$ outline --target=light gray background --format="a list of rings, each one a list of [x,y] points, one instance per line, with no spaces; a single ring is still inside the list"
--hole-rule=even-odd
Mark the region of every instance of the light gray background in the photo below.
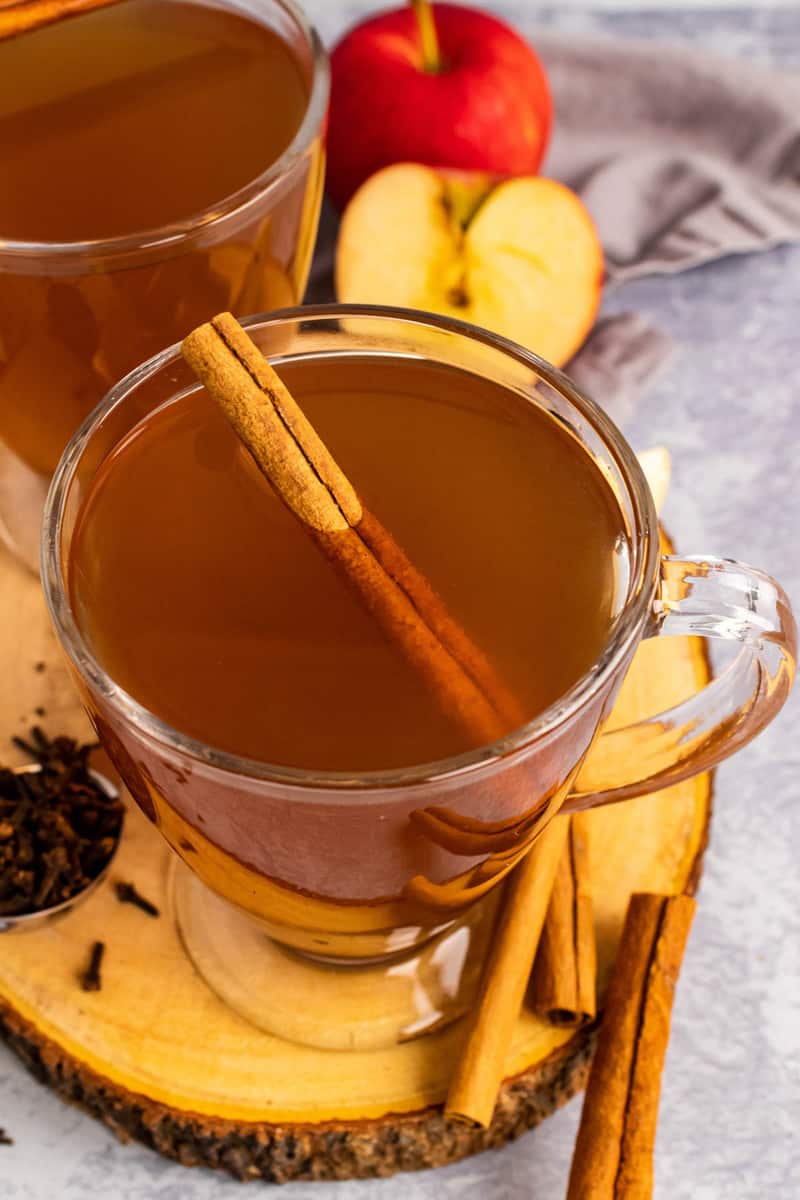
[[[656,1156],[657,1200],[793,1200],[800,1195],[800,927],[798,919],[800,747],[797,694],[772,729],[718,774],[716,815],[698,911],[677,995],[665,1075]],[[664,442],[674,454],[674,480],[664,519],[684,551],[736,555],[777,574],[800,605],[800,557],[798,550],[800,475],[800,246],[727,261],[675,278],[640,281],[606,299],[607,312],[633,307],[655,320],[678,340],[678,355],[625,430],[636,448]],[[260,1192],[267,1184],[242,1185],[210,1172],[186,1170],[136,1145],[121,1146],[101,1125],[67,1107],[29,1078],[16,1059],[0,1046],[0,1122],[15,1138],[14,1147],[0,1147],[0,1200],[228,1200]],[[535,40],[536,25],[687,42],[724,55],[788,67],[800,65],[800,1],[735,10],[715,4],[701,11],[679,2],[665,11],[644,0],[640,10],[620,12],[611,0],[601,0],[593,15],[564,2],[557,13],[520,0],[488,3]],[[563,1197],[580,1104],[579,1099],[514,1145],[439,1171],[359,1184],[287,1184],[286,1200],[446,1200],[450,1197],[558,1199]],[[359,13],[378,10],[378,0],[306,0],[328,43]]]

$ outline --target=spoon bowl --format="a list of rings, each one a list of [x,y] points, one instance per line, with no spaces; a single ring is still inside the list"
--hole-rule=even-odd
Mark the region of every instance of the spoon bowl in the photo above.
[[[40,929],[63,918],[95,892],[106,878],[118,851],[124,826],[124,814],[114,848],[106,865],[91,881],[69,898],[55,905],[44,907],[35,911],[15,914],[0,915],[0,934],[30,932]],[[117,799],[120,791],[104,776],[93,770],[89,772],[102,791],[111,799]],[[39,763],[32,763],[15,769],[13,774],[31,774],[40,772],[42,768]]]

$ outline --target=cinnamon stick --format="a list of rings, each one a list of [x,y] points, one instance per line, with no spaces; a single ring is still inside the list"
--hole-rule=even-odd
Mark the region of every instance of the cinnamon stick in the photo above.
[[[513,874],[504,903],[500,933],[484,970],[481,995],[445,1106],[445,1113],[477,1125],[489,1125],[504,1072],[505,1060],[534,958],[536,963],[531,984],[533,1006],[553,1021],[573,1025],[594,1017],[596,1010],[596,950],[586,843],[588,829],[586,816],[557,818],[549,828],[549,838],[538,843]],[[663,503],[669,480],[669,454],[660,447],[644,453],[641,460],[658,508]]]
[[[468,1028],[466,1043],[451,1083],[445,1106],[445,1115],[485,1128],[491,1121],[515,1024],[520,1011],[558,867],[568,836],[569,818],[555,817],[544,829],[525,858],[512,874],[491,951],[484,969],[479,998]]]
[[[590,878],[589,825],[585,815],[569,817],[569,833],[559,865],[532,973],[529,1000],[532,1009],[552,1023],[563,1026],[577,1026],[593,1019],[596,1014],[596,946]]]
[[[476,745],[496,740],[524,721],[525,715],[488,660],[451,615],[440,598],[377,519],[367,511],[354,488],[315,431],[280,378],[234,318],[226,312],[192,332],[183,342],[183,356],[220,408],[275,491],[353,587],[384,633],[400,647],[409,662],[423,675],[443,710],[464,730]]]
[[[655,1138],[661,1075],[668,1039],[674,990],[695,907],[694,899],[685,895],[670,897],[637,893],[630,902],[584,1102],[571,1171],[567,1200],[647,1200],[652,1195],[653,1177],[652,1157]]]
[[[0,41],[17,36],[43,26],[87,12],[97,8],[109,6],[120,0],[11,0],[7,2],[0,1]]]

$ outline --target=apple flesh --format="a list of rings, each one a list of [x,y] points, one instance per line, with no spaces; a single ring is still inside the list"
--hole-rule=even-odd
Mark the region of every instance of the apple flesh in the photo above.
[[[639,462],[651,492],[657,513],[661,514],[667,497],[671,475],[671,457],[669,451],[664,447],[658,446],[644,450],[638,454]]]
[[[593,223],[578,197],[561,183],[541,177],[514,179],[495,185],[485,177],[454,176],[417,164],[398,164],[378,172],[360,188],[343,214],[336,254],[336,288],[339,301],[387,304],[422,309],[467,320],[512,339],[560,367],[578,350],[594,321],[601,295],[604,256]]]
[[[536,173],[545,153],[552,120],[552,106],[545,73],[534,51],[513,29],[491,15],[457,5],[436,3],[432,8],[439,54],[437,70],[427,69],[419,20],[410,6],[371,18],[352,29],[334,49],[331,59],[331,94],[327,140],[329,193],[340,209],[367,178],[382,167],[397,162],[415,162],[506,177]]]

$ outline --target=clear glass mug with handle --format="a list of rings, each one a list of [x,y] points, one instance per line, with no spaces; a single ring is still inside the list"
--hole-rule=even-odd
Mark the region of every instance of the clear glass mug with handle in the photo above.
[[[293,53],[305,77],[309,97],[304,117],[290,145],[259,177],[208,209],[168,225],[121,236],[68,243],[15,241],[0,227],[0,540],[34,571],[37,566],[42,509],[49,481],[65,445],[83,419],[116,381],[168,342],[177,339],[222,308],[241,314],[300,303],[305,289],[316,235],[324,178],[323,128],[329,93],[328,60],[318,36],[293,0],[220,0],[224,6],[251,17],[279,35]]]
[[[464,1011],[500,883],[555,815],[652,792],[714,766],[753,738],[779,712],[793,681],[797,633],[787,597],[776,582],[758,570],[724,558],[661,556],[654,503],[635,455],[606,415],[558,371],[521,348],[479,329],[425,314],[370,307],[324,306],[249,318],[247,331],[274,364],[301,356],[369,354],[389,371],[394,355],[455,366],[507,388],[520,404],[537,404],[570,427],[612,486],[625,521],[624,566],[606,646],[593,668],[553,705],[497,743],[452,759],[400,770],[342,775],[274,766],[221,752],[169,726],[125,692],[100,664],[71,605],[66,583],[75,522],[82,498],[103,461],[146,413],[197,385],[176,346],[158,355],[117,385],[74,436],[56,472],[45,511],[41,576],[54,625],[97,733],[137,802],[176,852],[174,903],[184,942],[200,972],[226,1001],[256,1024],[289,1037],[325,1046],[379,1045],[420,1032]],[[738,642],[740,652],[722,675],[682,704],[612,733],[601,729],[640,641],[676,633]]]

